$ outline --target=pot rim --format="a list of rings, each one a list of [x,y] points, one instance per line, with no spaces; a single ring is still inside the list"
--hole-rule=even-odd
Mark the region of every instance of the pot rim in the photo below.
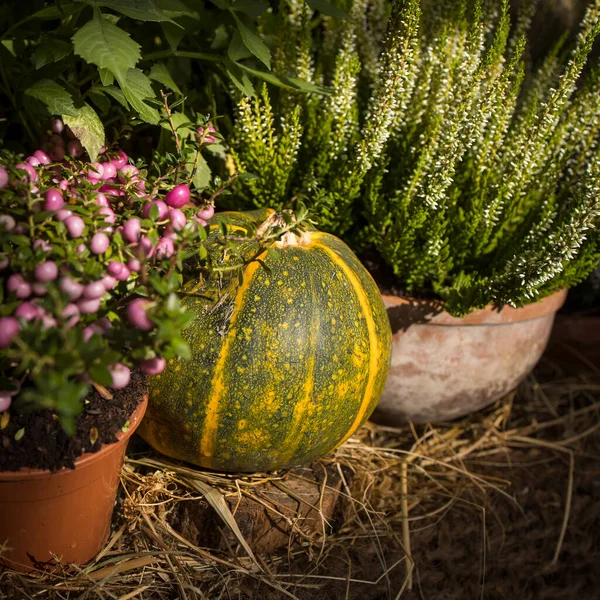
[[[411,297],[401,297],[382,294],[382,298],[387,309],[398,307],[409,307],[423,315],[422,324],[433,325],[456,325],[460,326],[473,325],[500,325],[521,322],[540,318],[556,312],[561,308],[565,301],[568,293],[568,289],[562,289],[540,300],[517,308],[505,305],[499,310],[492,305],[474,311],[462,317],[455,317],[444,311],[442,301],[423,300]],[[425,312],[427,307],[431,309],[430,313]]]
[[[128,441],[138,427],[145,414],[148,402],[148,396],[146,392],[128,420],[130,424],[126,432],[119,430],[116,434],[116,441],[108,444],[103,444],[97,452],[86,452],[80,456],[75,461],[75,469],[64,467],[56,471],[51,471],[48,469],[43,469],[24,467],[17,471],[0,471],[0,482],[22,481],[36,479],[42,479],[67,475],[78,469],[83,468],[100,460],[107,454],[117,447]]]

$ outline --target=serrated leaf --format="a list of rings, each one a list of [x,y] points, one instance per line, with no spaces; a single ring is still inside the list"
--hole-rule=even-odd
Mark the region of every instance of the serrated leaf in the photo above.
[[[230,43],[228,47],[227,54],[230,59],[235,62],[248,58],[252,55],[244,43],[238,30],[236,30],[233,35],[231,39]]]
[[[209,165],[200,153],[198,160],[197,169],[192,182],[196,190],[200,191],[206,188],[210,184],[211,178],[211,171]],[[191,173],[194,165],[194,161],[187,164],[188,171]]]
[[[230,10],[231,14],[233,15],[242,40],[247,49],[269,69],[271,68],[271,58],[270,51],[259,35],[255,33],[252,29],[241,20],[234,11]]]
[[[63,40],[55,39],[49,39],[41,42],[36,48],[34,52],[35,62],[35,68],[39,69],[47,64],[57,62],[69,55],[73,48],[72,44]]]
[[[75,116],[64,114],[62,116],[63,120],[69,127],[87,151],[92,161],[96,160],[100,149],[105,143],[105,135],[104,128],[100,119],[95,111],[86,103],[80,108],[78,108]]]
[[[101,15],[96,13],[93,19],[84,25],[72,38],[74,45],[75,53],[88,62],[96,65],[100,68],[109,70],[120,81],[125,79],[129,69],[134,68],[140,58],[140,45],[133,40],[127,32],[114,25]]]
[[[340,8],[331,4],[331,3],[326,0],[306,0],[308,6],[317,11],[325,15],[335,17],[348,19],[351,17],[347,12]]]
[[[155,98],[155,94],[149,79],[141,70],[133,68],[128,71],[125,80],[119,82],[125,96],[132,108],[138,112],[141,119],[150,124],[159,124],[159,112],[144,102],[146,98]]]
[[[155,0],[98,0],[93,3],[97,6],[103,6],[114,10],[130,18],[142,21],[159,22],[175,22],[160,9]]]
[[[180,89],[173,79],[167,67],[162,63],[157,63],[152,66],[149,76],[149,78],[162,84],[179,94],[183,94]]]
[[[32,96],[44,104],[52,115],[64,114],[77,115],[77,109],[75,108],[71,94],[64,89],[60,84],[48,79],[42,79],[26,90],[25,94]]]
[[[109,86],[113,84],[114,82],[114,75],[108,69],[102,68],[98,68],[99,73],[101,81],[103,86]]]

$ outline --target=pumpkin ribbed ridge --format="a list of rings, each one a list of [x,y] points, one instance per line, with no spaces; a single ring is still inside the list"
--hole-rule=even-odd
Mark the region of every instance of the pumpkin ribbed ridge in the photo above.
[[[198,316],[183,333],[193,352],[190,361],[171,360],[162,374],[152,379],[149,410],[141,428],[142,437],[164,454],[205,467],[225,471],[266,471],[314,461],[347,439],[371,414],[381,393],[389,369],[391,336],[387,315],[375,283],[349,248],[334,236],[316,231],[306,232],[302,244],[277,247],[279,258],[261,257],[271,271],[267,272],[257,261],[245,268],[241,284],[235,276],[226,284],[233,298],[214,307],[203,298],[187,297],[184,304]],[[235,214],[225,222],[243,224],[246,215]]]

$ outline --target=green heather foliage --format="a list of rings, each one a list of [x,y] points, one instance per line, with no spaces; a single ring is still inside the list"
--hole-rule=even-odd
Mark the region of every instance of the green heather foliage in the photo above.
[[[392,6],[385,0],[358,0],[343,6],[348,18],[318,17],[302,0],[286,0],[278,14],[265,16],[263,30],[279,36],[273,59],[276,70],[330,89],[329,95],[307,95],[266,87],[254,97],[238,97],[232,152],[237,169],[257,175],[242,181],[237,200],[251,206],[283,206],[296,196],[321,199],[313,209],[321,227],[348,240],[357,251],[376,251],[397,276],[398,284],[413,293],[432,293],[444,300],[448,310],[457,316],[491,303],[521,305],[580,282],[599,262],[600,168],[600,69],[585,63],[600,28],[600,0],[593,0],[570,49],[562,39],[541,65],[529,65],[525,37],[534,10],[527,6],[515,23],[510,22],[508,0],[440,1],[399,0]]]

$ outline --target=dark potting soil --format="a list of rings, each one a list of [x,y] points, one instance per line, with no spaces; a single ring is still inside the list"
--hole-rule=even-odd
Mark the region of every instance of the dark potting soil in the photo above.
[[[122,390],[113,390],[113,400],[106,400],[92,387],[87,397],[84,410],[76,419],[76,434],[71,438],[65,433],[55,415],[49,410],[26,413],[11,412],[9,425],[0,432],[0,471],[16,471],[23,467],[57,470],[63,467],[74,468],[74,461],[86,452],[97,452],[103,444],[109,444],[116,441],[116,434],[120,431],[146,394],[148,386],[147,377],[140,372],[133,372],[130,384]],[[24,429],[24,436],[17,441],[14,437],[20,429]],[[89,437],[94,437],[93,428],[97,429],[98,435],[93,444]]]

